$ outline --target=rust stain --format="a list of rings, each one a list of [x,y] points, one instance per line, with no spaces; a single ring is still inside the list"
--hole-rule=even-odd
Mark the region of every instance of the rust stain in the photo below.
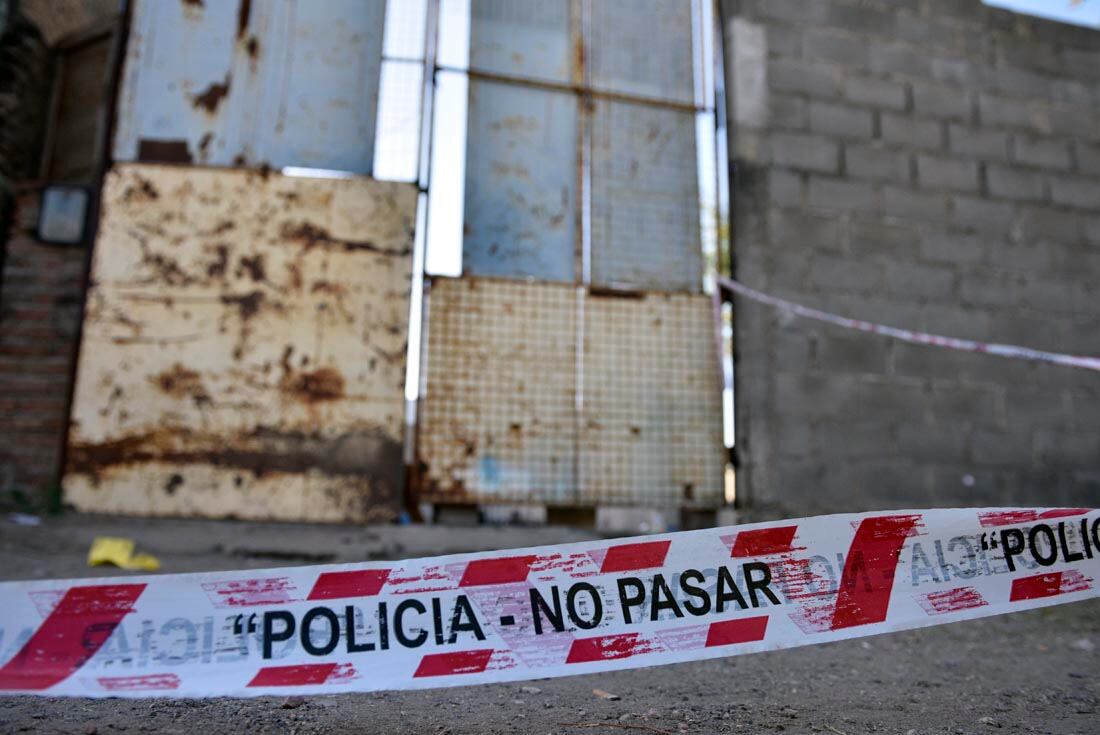
[[[281,233],[284,239],[301,243],[306,251],[319,247],[341,248],[347,252],[366,251],[389,256],[408,256],[411,252],[411,248],[388,249],[377,245],[369,241],[357,241],[335,238],[327,230],[307,222],[301,222],[297,224],[285,223]]]
[[[192,7],[201,8],[205,7],[204,0],[182,0],[183,5]]]
[[[140,202],[150,202],[159,199],[159,193],[151,181],[142,177],[135,177],[135,185],[127,187],[122,196],[122,200],[127,203]]]
[[[164,140],[140,139],[138,149],[138,160],[148,162],[171,163],[191,163],[193,159],[186,140]]]
[[[178,473],[173,473],[168,479],[164,488],[165,492],[169,495],[173,495],[179,487],[184,484],[184,477]]]
[[[404,471],[401,445],[378,427],[372,426],[354,428],[338,436],[325,436],[318,432],[291,431],[265,426],[259,426],[238,436],[229,437],[219,434],[204,434],[187,430],[161,430],[128,436],[100,443],[76,443],[70,446],[67,462],[67,472],[87,476],[97,483],[113,470],[156,462],[177,465],[204,464],[222,469],[251,473],[255,478],[278,474],[299,474],[314,470],[333,477],[356,477],[388,499],[397,499],[402,488]],[[372,505],[379,501],[376,495],[362,499]]]
[[[303,284],[303,279],[300,265],[294,262],[290,262],[285,265],[288,275],[290,289],[297,291],[301,291]]]
[[[336,368],[323,367],[311,372],[294,373],[290,372],[285,375],[280,385],[281,389],[286,393],[308,403],[314,403],[339,400],[345,396],[345,378]],[[285,371],[287,364],[284,360],[290,356],[285,353],[283,366]]]
[[[260,45],[258,39],[254,35],[250,37],[245,46],[248,56],[254,61],[258,58]]]
[[[203,236],[210,236],[219,235],[232,230],[236,228],[236,223],[230,220],[223,220],[210,230],[197,233]]]
[[[196,280],[186,272],[175,259],[162,253],[149,250],[146,245],[142,242],[142,257],[141,262],[153,272],[153,279],[169,285],[181,286],[192,284]]]
[[[313,283],[310,290],[311,293],[326,293],[332,295],[342,295],[345,291],[344,285],[327,281],[321,280]]]
[[[511,115],[503,118],[489,125],[490,129],[497,131],[504,131],[516,133],[529,132],[535,132],[539,130],[540,121],[537,117],[521,115]]]
[[[211,403],[210,395],[202,381],[201,375],[196,371],[185,367],[179,363],[175,363],[171,368],[149,379],[165,394],[177,399],[190,399],[198,406],[207,405]]]
[[[240,39],[244,38],[248,28],[251,10],[251,0],[241,0],[238,8],[237,31],[237,38]]]
[[[198,145],[200,157],[204,159],[208,156],[210,143],[213,141],[214,134],[212,132],[208,132],[203,135]]]
[[[216,279],[224,277],[227,270],[229,247],[224,244],[220,244],[215,247],[216,257],[207,267],[207,274],[209,278]]]
[[[246,274],[255,282],[263,282],[266,278],[266,273],[263,254],[258,254],[251,257],[242,257],[236,271],[236,275],[239,279]]]
[[[595,298],[615,298],[633,300],[644,300],[646,296],[645,292],[631,289],[616,288],[608,286],[596,285],[589,286],[589,295]]]
[[[193,106],[197,109],[203,109],[210,114],[214,114],[222,101],[229,93],[231,82],[231,75],[227,74],[223,83],[213,83],[205,90],[192,98]]]
[[[236,307],[242,320],[247,321],[253,317],[259,310],[265,299],[264,294],[260,291],[254,291],[247,294],[240,295],[228,294],[223,294],[220,298],[221,303]]]

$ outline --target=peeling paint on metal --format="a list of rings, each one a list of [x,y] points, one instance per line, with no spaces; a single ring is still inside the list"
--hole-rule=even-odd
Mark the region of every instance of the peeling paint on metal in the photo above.
[[[323,2],[272,0],[262,3],[240,0],[209,3],[135,0],[118,105],[114,158],[121,161],[200,161],[211,165],[240,167],[291,166],[335,169],[367,174],[371,171],[386,0],[327,0]],[[155,144],[171,142],[171,159],[155,148]]]
[[[82,510],[149,515],[185,515],[296,520],[359,521],[392,519],[402,506],[405,355],[416,187],[357,179],[304,179],[252,172],[122,163],[107,176],[77,379],[64,488],[66,500]]]
[[[212,83],[203,91],[192,98],[193,106],[197,109],[202,109],[211,115],[215,114],[222,101],[229,93],[231,81],[231,74],[227,74],[223,82],[219,83]]]

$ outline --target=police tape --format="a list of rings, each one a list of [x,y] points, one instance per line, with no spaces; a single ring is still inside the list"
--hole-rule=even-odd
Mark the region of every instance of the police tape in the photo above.
[[[1100,566],[1100,510],[1074,509],[960,509],[836,515],[616,540],[391,562],[87,580],[0,583],[0,692],[94,697],[211,696],[336,693],[491,683],[625,669],[786,648],[965,620],[1095,597]]]
[[[1021,346],[977,341],[951,337],[892,327],[872,322],[845,317],[809,307],[761,292],[732,279],[718,276],[716,280],[719,287],[760,303],[769,305],[783,312],[828,323],[845,328],[888,336],[910,343],[1033,361],[1100,371],[1100,357],[1074,355],[1044,351]]]

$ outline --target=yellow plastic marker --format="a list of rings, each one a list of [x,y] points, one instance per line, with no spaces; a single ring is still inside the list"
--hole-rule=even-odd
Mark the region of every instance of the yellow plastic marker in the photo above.
[[[87,562],[89,566],[111,565],[130,570],[155,571],[159,570],[160,564],[159,560],[150,554],[142,553],[134,554],[135,542],[131,539],[116,537],[95,537],[89,552]]]

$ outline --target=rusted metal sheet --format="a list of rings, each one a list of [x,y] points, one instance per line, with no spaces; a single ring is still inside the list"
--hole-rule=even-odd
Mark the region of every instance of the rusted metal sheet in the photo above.
[[[472,0],[471,5],[469,68],[473,71],[521,77],[528,79],[567,84],[571,81],[575,43],[571,38],[570,1],[564,0]]]
[[[591,254],[593,284],[671,291],[700,292],[702,285],[702,272],[695,120],[693,112],[599,99],[595,103],[592,125]]]
[[[106,178],[79,364],[64,484],[65,500],[84,511],[296,520],[386,520],[399,511],[404,480],[402,453],[405,364],[416,187],[361,179],[305,179],[253,172],[122,163]]]
[[[366,174],[371,172],[385,0],[204,0],[135,0],[118,109],[114,157],[124,161],[149,160],[204,163],[221,166],[293,166],[334,169]]]
[[[570,93],[471,79],[469,111],[463,251],[463,273],[482,276],[533,277],[543,280],[574,281],[575,268],[577,99]]]
[[[722,504],[725,451],[722,441],[721,385],[709,297],[691,294],[593,295],[562,284],[467,278],[434,280],[429,301],[426,393],[422,396],[419,450],[426,480],[420,498],[437,502],[524,503],[712,508]],[[577,360],[577,342],[583,342],[582,360]]]
[[[648,294],[638,297],[589,295],[585,303],[584,401],[579,440],[582,503],[701,508],[716,508],[722,504],[725,458],[720,367],[715,340],[711,299],[700,294]]]
[[[576,499],[575,423],[576,289],[569,285],[474,278],[451,279],[434,279],[429,297],[426,372],[426,390],[421,398],[419,453],[426,466],[426,484],[420,498],[437,502],[540,502],[571,505]]]
[[[692,0],[593,0],[590,4],[590,29],[588,35],[586,61],[591,86],[598,90],[633,95],[682,104],[691,104],[694,98],[692,24]]]

